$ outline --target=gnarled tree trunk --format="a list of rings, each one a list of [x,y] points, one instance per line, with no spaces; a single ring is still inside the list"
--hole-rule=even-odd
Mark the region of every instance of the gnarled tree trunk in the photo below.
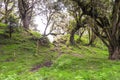
[[[111,15],[112,17],[105,15],[104,13],[100,14],[99,14],[98,10],[99,10],[96,5],[92,5],[94,4],[96,0],[90,0],[92,1],[88,3],[88,4],[81,0],[72,0],[75,1],[77,3],[82,10],[84,15],[90,16],[94,21],[94,26],[92,28],[93,32],[97,35],[96,36],[100,38],[104,44],[108,47],[109,53],[109,59],[113,60],[117,60],[119,59],[120,61],[120,0],[116,0],[112,1],[115,3],[111,6],[113,6],[112,10],[113,9],[111,12],[113,14]],[[101,32],[101,29],[104,33],[104,36]]]
[[[77,23],[75,28],[73,29],[72,30],[70,34],[70,43],[71,45],[75,45],[74,36],[78,29],[79,30],[81,26],[79,23]]]
[[[71,32],[70,37],[70,44],[73,45],[75,44],[74,37],[74,35],[77,30],[73,29]]]
[[[95,36],[94,32],[91,31],[93,30],[88,30],[89,36],[89,41],[88,46],[90,45],[94,45],[93,44],[96,38],[96,34]]]
[[[109,59],[112,60],[120,60],[120,47],[111,47],[107,48],[109,49]]]

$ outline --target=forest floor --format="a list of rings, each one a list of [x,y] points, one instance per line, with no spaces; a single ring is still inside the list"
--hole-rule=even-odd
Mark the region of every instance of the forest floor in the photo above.
[[[20,38],[20,36],[18,35],[16,36],[19,36],[11,39],[4,39],[0,40],[0,80],[120,80],[120,61],[112,61],[108,60],[108,54],[107,49],[103,46],[85,46],[81,45],[79,48],[75,46],[67,46],[63,44],[58,44],[55,46],[51,45],[51,47],[44,47],[40,46],[39,51],[36,51],[36,42],[29,40],[28,40],[25,38]]]

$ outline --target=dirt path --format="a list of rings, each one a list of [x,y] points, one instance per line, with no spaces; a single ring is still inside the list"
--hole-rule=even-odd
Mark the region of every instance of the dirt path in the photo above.
[[[56,59],[60,57],[61,55],[66,54],[76,57],[80,57],[81,59],[82,55],[72,52],[67,52],[68,51],[72,50],[68,47],[66,46],[65,48],[65,45],[60,43],[55,43],[54,46],[55,46],[52,51],[56,51],[58,53],[56,57]],[[52,67],[50,66],[54,63],[50,61],[46,61],[46,62],[39,64],[36,65],[32,67],[30,71],[33,72],[38,70],[43,67]],[[63,45],[66,51],[67,50],[66,53],[63,49],[62,51],[62,49]]]
[[[33,65],[33,69],[32,67],[30,71],[33,72],[38,70],[43,67],[49,67],[53,64],[52,63],[51,61],[48,61],[41,64],[38,64],[34,66]]]

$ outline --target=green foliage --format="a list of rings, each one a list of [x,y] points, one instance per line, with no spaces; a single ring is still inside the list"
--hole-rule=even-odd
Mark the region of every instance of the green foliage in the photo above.
[[[17,17],[11,14],[8,19],[9,22],[13,23],[17,23],[19,21],[15,18]]]
[[[74,39],[75,41],[79,40],[79,35],[74,35]]]
[[[72,29],[75,28],[76,24],[75,20],[71,20],[70,22],[69,20],[69,25],[68,30],[70,30],[70,33]]]
[[[9,15],[8,17],[7,24],[1,23],[0,24],[0,33],[4,35],[8,35],[7,36],[9,35],[9,37],[12,37],[12,33],[13,33],[17,30],[18,24],[18,19],[16,19],[14,15]]]

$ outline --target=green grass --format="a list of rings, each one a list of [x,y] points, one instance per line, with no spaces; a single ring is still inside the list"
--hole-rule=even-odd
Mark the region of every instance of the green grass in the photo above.
[[[3,27],[7,27],[7,24],[1,23],[0,21],[0,28]]]
[[[101,48],[100,44],[97,44],[97,47],[89,46],[82,46],[81,44],[80,48],[73,46],[66,47],[64,44],[61,48],[61,49],[64,53],[61,56],[57,57],[58,53],[59,52],[51,50],[55,47],[52,46],[48,48],[49,47],[44,47],[40,46],[39,49],[39,50],[36,54],[36,42],[30,39],[31,37],[27,35],[26,36],[24,35],[22,36],[21,34],[15,33],[12,39],[1,39],[0,42],[0,80],[119,80],[120,78],[120,62],[118,61],[112,61],[108,60],[108,53],[107,48],[103,45]],[[52,61],[53,63],[51,67],[43,67],[33,72],[31,70],[33,67],[39,64],[46,62],[47,61]]]

